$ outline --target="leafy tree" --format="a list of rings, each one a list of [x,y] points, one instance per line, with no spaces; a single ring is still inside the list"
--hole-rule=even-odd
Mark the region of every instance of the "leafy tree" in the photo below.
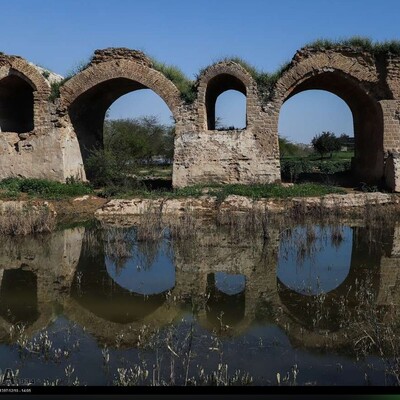
[[[345,145],[353,139],[348,135],[344,133],[343,133],[338,137],[340,138],[338,138],[341,144],[341,145]]]
[[[332,153],[335,151],[339,151],[341,147],[340,139],[336,137],[334,133],[326,131],[314,137],[311,142],[313,147],[315,151],[321,155],[321,159],[326,154],[330,153],[330,157],[332,158]]]
[[[354,137],[350,137],[350,136],[344,133],[342,133],[339,137],[339,139],[341,146],[346,146],[347,150],[354,150],[354,145],[355,145],[354,141]]]
[[[128,119],[106,120],[104,126],[104,149],[109,150],[114,153],[127,160],[139,162],[144,160],[149,162],[153,156],[162,156],[169,159],[173,157],[173,148],[174,128],[160,124],[155,116],[150,116],[137,119]]]
[[[89,179],[96,186],[131,186],[136,183],[134,177],[138,167],[144,164],[152,164],[154,156],[160,156],[167,160],[171,160],[173,156],[174,140],[174,127],[164,125],[160,124],[156,117],[151,116],[137,119],[128,119],[106,120],[104,124],[103,144],[103,148],[93,150],[88,158],[86,162],[86,168]]]

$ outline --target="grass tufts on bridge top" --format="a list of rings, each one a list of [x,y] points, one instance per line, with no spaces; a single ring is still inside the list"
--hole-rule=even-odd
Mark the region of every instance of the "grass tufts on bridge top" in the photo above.
[[[400,40],[374,41],[368,37],[358,36],[339,39],[331,39],[321,38],[307,44],[302,49],[311,49],[330,50],[345,47],[360,51],[365,51],[369,52],[374,56],[400,55]],[[273,73],[266,72],[258,69],[242,58],[237,56],[221,57],[208,66],[201,69],[197,75],[198,79],[211,66],[221,62],[234,62],[242,66],[253,78],[257,84],[260,100],[264,103],[268,101],[273,97],[275,84],[282,75],[286,71],[290,68],[292,62],[285,62]],[[176,66],[163,63],[151,57],[154,69],[160,72],[168,79],[172,81],[181,93],[181,98],[188,104],[193,103],[197,96],[197,89],[196,81],[190,79]],[[77,64],[62,81],[51,84],[51,93],[49,100],[53,101],[60,96],[60,87],[73,76],[82,71],[90,65],[90,61],[85,60]]]
[[[164,63],[160,62],[153,58],[151,58],[152,63],[154,69],[160,72],[168,79],[172,81],[181,93],[181,98],[187,103],[193,103],[197,95],[195,86],[195,82],[189,79],[182,71],[179,67],[172,65],[168,65]]]
[[[349,47],[358,50],[367,51],[376,56],[379,55],[393,54],[394,55],[400,55],[400,40],[374,41],[368,37],[358,36],[353,36],[353,37],[334,40],[330,39],[321,38],[306,45],[305,48],[312,48],[323,49],[328,50],[343,47]]]
[[[93,57],[89,59],[82,60],[76,64],[73,68],[70,69],[65,77],[61,80],[56,82],[52,82],[50,86],[51,87],[51,91],[49,97],[49,101],[53,102],[54,103],[56,99],[60,97],[60,88],[68,81],[73,77],[83,71],[89,66],[91,62]]]
[[[242,58],[238,56],[229,56],[225,57],[222,57],[214,61],[213,64],[200,70],[198,76],[199,78],[209,68],[213,65],[224,62],[225,63],[233,62],[239,65],[249,73],[257,84],[260,100],[264,103],[271,99],[274,93],[274,87],[279,78],[283,75],[283,73],[289,69],[291,63],[287,62],[283,63],[275,72],[271,73],[260,70],[256,67],[246,61]]]

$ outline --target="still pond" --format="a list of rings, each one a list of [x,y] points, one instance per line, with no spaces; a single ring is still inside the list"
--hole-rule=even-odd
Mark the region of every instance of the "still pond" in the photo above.
[[[163,226],[155,237],[144,236],[137,225],[125,227],[96,222],[61,229],[46,235],[0,238],[0,368],[3,374],[9,367],[19,379],[30,379],[34,385],[373,385],[398,385],[400,377],[400,341],[398,335],[400,296],[400,226],[394,221],[390,224],[367,224],[363,221],[324,223],[311,222],[271,224],[267,233],[240,233],[235,226],[202,222],[186,236]]]

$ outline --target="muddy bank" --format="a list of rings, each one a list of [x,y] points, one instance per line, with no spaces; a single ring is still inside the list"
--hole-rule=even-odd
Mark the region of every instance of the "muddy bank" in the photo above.
[[[355,215],[363,213],[372,206],[386,206],[400,212],[400,195],[396,194],[376,193],[352,193],[350,194],[331,194],[319,197],[301,197],[286,199],[261,199],[255,200],[243,196],[231,195],[222,200],[214,196],[205,195],[200,197],[192,197],[176,199],[169,199],[161,198],[149,199],[141,198],[108,200],[94,196],[85,196],[68,200],[50,201],[46,200],[0,201],[0,215],[6,217],[11,210],[17,212],[28,207],[33,212],[47,208],[52,215],[57,218],[58,222],[70,222],[94,218],[105,219],[109,217],[138,216],[150,213],[162,216],[171,216],[189,213],[204,216],[213,216],[219,213],[226,213],[267,212],[273,214],[281,214],[293,211],[306,214],[319,211],[345,215]]]
[[[108,201],[96,210],[94,214],[99,218],[110,216],[135,215],[141,215],[150,212],[162,215],[177,215],[188,212],[197,214],[212,215],[219,212],[245,212],[254,211],[274,213],[284,213],[293,210],[306,211],[321,210],[342,213],[362,212],[364,208],[375,205],[381,205],[400,206],[400,195],[380,193],[352,193],[350,194],[331,194],[319,197],[301,197],[286,199],[262,199],[254,200],[245,196],[230,195],[222,201],[215,197],[206,195],[196,198],[168,199],[147,199],[137,198],[126,200],[117,199]]]

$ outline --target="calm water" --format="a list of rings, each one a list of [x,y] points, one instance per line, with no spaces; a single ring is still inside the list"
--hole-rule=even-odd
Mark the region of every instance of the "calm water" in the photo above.
[[[216,384],[293,385],[392,385],[398,382],[392,372],[397,366],[394,360],[398,345],[377,347],[376,332],[390,335],[397,322],[397,306],[400,302],[400,227],[395,224],[382,228],[355,223],[322,225],[271,226],[267,240],[258,234],[239,235],[224,227],[204,223],[189,238],[177,240],[166,228],[158,240],[140,240],[135,226],[129,228],[101,227],[97,224],[62,230],[49,235],[19,238],[2,238],[0,245],[0,369],[19,370],[19,378],[33,379],[36,385],[51,384],[107,385],[128,383],[141,384]]]

